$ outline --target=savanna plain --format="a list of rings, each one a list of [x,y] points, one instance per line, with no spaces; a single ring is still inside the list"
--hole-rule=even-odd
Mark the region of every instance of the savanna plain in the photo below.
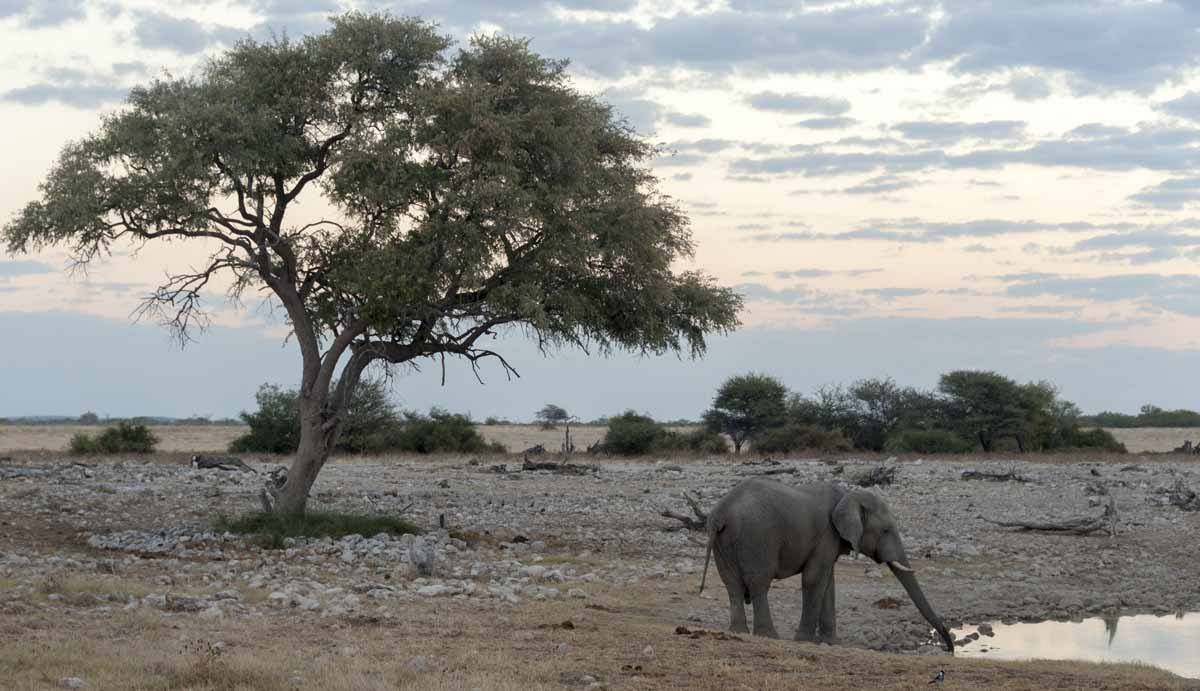
[[[191,454],[221,450],[241,427],[162,427],[159,454],[76,458],[64,453],[72,427],[0,427],[0,689],[41,689],[78,683],[97,689],[602,689],[926,688],[936,671],[945,670],[944,689],[1200,689],[1200,683],[1147,666],[1056,661],[1012,662],[948,655],[933,642],[928,627],[891,574],[868,560],[844,557],[836,567],[839,647],[727,634],[728,604],[714,569],[700,594],[705,537],[661,512],[690,513],[684,492],[709,508],[737,482],[761,475],[783,482],[850,481],[880,466],[896,469],[892,484],[871,488],[892,506],[925,594],[949,626],[1200,611],[1195,549],[1200,513],[1184,511],[1165,500],[1174,487],[1200,488],[1198,457],[1165,453],[1188,437],[1186,431],[1114,430],[1131,454],[875,456],[869,454],[659,458],[633,461],[577,453],[567,462],[581,471],[523,470],[521,455],[344,457],[331,460],[313,488],[310,510],[402,516],[423,530],[421,536],[369,535],[272,543],[224,532],[217,521],[256,509],[263,474],[288,459],[254,454],[241,456],[255,472],[192,469]],[[1115,535],[1022,532],[993,523],[1015,518],[1050,522],[1101,515],[1110,498],[1117,515]],[[480,427],[484,436],[516,450],[541,443],[556,450],[562,432],[517,425]],[[776,622],[785,636],[800,620],[799,577],[776,583],[770,594]],[[964,480],[964,471],[1017,474],[1022,481]],[[574,436],[580,449],[603,434],[603,428],[579,427]],[[416,569],[417,553],[429,554],[431,572]],[[986,636],[959,649],[987,647]]]

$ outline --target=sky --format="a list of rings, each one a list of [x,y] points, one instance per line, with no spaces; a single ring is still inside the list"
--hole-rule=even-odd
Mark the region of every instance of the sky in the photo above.
[[[96,129],[132,87],[166,74],[185,75],[239,39],[322,32],[330,15],[354,8],[426,17],[461,43],[476,32],[524,35],[546,57],[569,58],[573,86],[607,101],[663,153],[652,162],[663,192],[677,200],[690,216],[697,253],[683,268],[701,268],[746,297],[741,330],[713,340],[703,360],[558,352],[545,357],[516,334],[501,340],[520,379],[486,368],[481,386],[465,364],[448,362],[444,387],[439,366],[394,372],[391,387],[399,404],[420,410],[436,405],[476,415],[526,419],[550,401],[586,419],[634,408],[664,419],[699,417],[722,379],[751,370],[772,374],[799,393],[864,377],[891,376],[901,384],[933,388],[940,373],[957,368],[993,369],[1021,381],[1048,380],[1087,411],[1135,411],[1143,404],[1200,408],[1200,214],[1200,0],[940,0],[509,0],[364,0],[229,0],[170,4],[138,0],[0,0],[0,119],[10,133],[0,174],[0,223],[29,201],[63,145]],[[0,258],[0,414],[231,415],[250,406],[259,383],[298,384],[300,357],[269,304],[214,304],[213,326],[183,350],[162,327],[130,316],[165,273],[203,260],[203,249],[177,244],[122,249],[83,272],[69,270],[62,250]]]

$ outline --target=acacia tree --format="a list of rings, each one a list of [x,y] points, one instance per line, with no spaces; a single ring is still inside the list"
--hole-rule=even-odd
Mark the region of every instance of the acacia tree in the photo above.
[[[787,406],[787,389],[777,378],[759,374],[749,374],[730,377],[719,387],[711,408],[703,414],[703,420],[709,430],[728,434],[733,442],[735,454],[739,453],[743,444],[760,432],[783,422]]]
[[[165,78],[132,91],[124,108],[108,117],[96,133],[68,145],[42,185],[40,199],[29,204],[2,230],[10,252],[34,251],[49,245],[67,245],[78,262],[92,261],[120,242],[194,241],[213,253],[201,268],[171,275],[146,301],[183,339],[205,323],[205,289],[226,279],[234,299],[248,290],[266,290],[283,307],[301,354],[299,448],[274,507],[277,512],[303,513],[309,490],[340,434],[345,408],[364,370],[373,363],[398,364],[455,356],[477,364],[490,357],[515,374],[503,357],[483,342],[507,327],[533,335],[543,349],[553,346],[703,354],[706,334],[735,328],[741,299],[702,274],[672,270],[693,249],[686,217],[658,192],[647,162],[657,153],[605,104],[570,87],[563,62],[541,59],[520,39],[481,36],[449,56],[450,41],[422,20],[353,13],[334,19],[328,32],[299,40],[243,41],[189,78]]]

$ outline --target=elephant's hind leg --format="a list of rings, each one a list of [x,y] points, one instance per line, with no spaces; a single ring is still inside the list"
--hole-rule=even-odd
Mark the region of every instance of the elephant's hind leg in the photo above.
[[[744,599],[746,594],[740,583],[731,584],[727,582],[726,587],[730,605],[730,631],[736,633],[749,633]]]
[[[770,610],[768,596],[769,587],[759,587],[751,591],[754,613],[754,635],[775,638],[779,637],[774,626]]]

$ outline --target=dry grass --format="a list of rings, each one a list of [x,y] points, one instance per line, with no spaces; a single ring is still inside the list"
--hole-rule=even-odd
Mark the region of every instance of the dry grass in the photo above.
[[[1131,453],[1154,452],[1169,452],[1182,445],[1185,440],[1200,442],[1200,428],[1110,428],[1109,430]]]
[[[600,592],[589,602],[526,603],[518,609],[483,614],[475,606],[449,601],[394,605],[392,620],[291,618],[279,616],[213,621],[186,615],[165,616],[146,612],[111,612],[100,618],[74,611],[48,620],[36,615],[0,622],[0,689],[47,689],[63,676],[80,676],[95,688],[157,691],[166,689],[251,690],[320,689],[334,691],[401,689],[444,691],[476,688],[519,691],[583,688],[587,674],[611,689],[693,689],[697,691],[775,688],[859,689],[864,688],[923,689],[936,670],[946,670],[945,688],[1030,689],[1196,689],[1199,685],[1144,666],[1056,662],[1019,663],[945,657],[897,656],[861,650],[741,637],[739,641],[681,635],[639,605],[662,595],[651,586],[634,586]],[[424,668],[416,671],[409,666],[415,656],[424,656]]]

